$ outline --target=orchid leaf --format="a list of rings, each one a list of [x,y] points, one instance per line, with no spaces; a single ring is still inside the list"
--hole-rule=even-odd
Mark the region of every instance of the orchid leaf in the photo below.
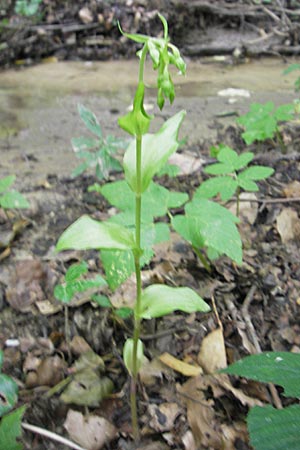
[[[70,249],[82,250],[93,249],[102,249],[131,250],[135,249],[135,241],[132,233],[130,232],[124,227],[118,224],[96,221],[88,216],[84,215],[67,228],[60,237],[55,250],[60,251]]]
[[[189,288],[184,287],[180,288],[175,288],[159,284],[155,284],[148,287],[143,291],[141,301],[142,309],[141,318],[146,319],[150,319],[166,315],[178,310],[188,313],[199,311],[203,312],[207,312],[211,309],[196,292]]]
[[[142,182],[141,191],[144,192],[148,187],[154,175],[161,170],[169,158],[177,149],[179,145],[178,138],[178,134],[180,126],[185,116],[185,111],[181,111],[166,121],[157,134],[147,134],[143,136],[142,145],[142,149],[141,178]],[[124,160],[124,165],[125,177],[129,185],[133,192],[137,192],[136,159],[136,150],[135,143],[133,142],[129,144],[129,145],[125,153]]]

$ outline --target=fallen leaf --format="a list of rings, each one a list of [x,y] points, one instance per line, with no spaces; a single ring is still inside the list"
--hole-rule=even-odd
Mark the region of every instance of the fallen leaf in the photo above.
[[[81,21],[85,24],[87,24],[93,22],[93,16],[91,11],[86,7],[84,7],[80,9],[79,13],[79,17]]]
[[[169,367],[185,376],[192,377],[196,376],[202,373],[203,373],[203,371],[201,367],[195,366],[192,365],[184,362],[176,358],[167,352],[162,354],[159,358],[163,363]]]
[[[291,241],[300,241],[300,220],[297,213],[294,209],[290,208],[286,208],[282,210],[282,211],[276,219],[277,229],[283,243],[287,243]]]
[[[227,367],[227,362],[225,346],[224,341],[223,332],[221,328],[217,328],[208,334],[202,341],[201,347],[198,356],[198,361],[200,365],[206,373],[211,373],[215,372],[220,369]]]
[[[197,155],[184,153],[175,153],[169,158],[168,162],[175,165],[179,167],[180,171],[179,170],[179,175],[189,175],[195,172],[200,169],[205,161]]]
[[[300,182],[296,180],[294,180],[294,181],[286,185],[284,189],[283,190],[284,195],[289,198],[293,198],[300,197]]]
[[[88,406],[91,407],[97,407],[103,399],[109,396],[112,392],[114,387],[112,381],[107,377],[100,377],[92,368],[88,368],[77,373],[61,395],[60,398],[64,403]]]
[[[240,194],[239,213],[239,217],[241,221],[245,221],[252,225],[255,221],[257,217],[258,211],[258,203],[250,200],[256,200],[257,196],[253,193],[248,192],[244,192]],[[230,203],[230,205],[229,210],[234,214],[236,214],[237,206],[237,202],[233,202],[235,203]]]
[[[170,403],[163,403],[158,406],[151,404],[149,406],[149,410],[151,418],[149,424],[151,428],[158,432],[163,432],[172,430],[174,427],[174,423],[177,418],[181,412],[181,411],[177,403],[174,402]]]
[[[75,335],[72,339],[70,343],[70,348],[73,354],[77,356],[92,351],[92,349],[89,344],[88,344],[84,338],[78,335]]]
[[[155,358],[151,361],[150,362],[145,359],[146,360],[143,364],[139,372],[139,376],[143,385],[149,386],[153,385],[157,383],[157,380],[161,380],[163,377],[163,375],[168,376],[168,375],[171,371],[169,367],[168,367],[159,360],[159,358]]]
[[[117,431],[116,427],[104,418],[99,416],[89,414],[86,418],[82,413],[73,410],[69,410],[67,416],[64,426],[70,436],[70,438],[88,450],[100,450],[103,446],[111,441],[116,437]]]

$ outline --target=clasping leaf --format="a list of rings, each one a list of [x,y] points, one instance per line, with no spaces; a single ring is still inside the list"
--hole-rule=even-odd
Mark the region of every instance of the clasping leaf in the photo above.
[[[185,116],[185,111],[181,111],[164,123],[160,130],[155,134],[147,134],[143,137],[142,148],[142,157],[141,178],[142,182],[141,191],[144,192],[147,188],[154,175],[164,166],[168,159],[177,149],[179,145],[178,138],[178,134],[180,126]],[[135,142],[131,142],[126,151],[124,157],[124,165],[125,177],[133,192],[137,192],[136,161],[136,151]]]
[[[58,251],[70,249],[82,250],[93,249],[98,249],[135,250],[135,241],[132,233],[131,233],[124,227],[118,224],[113,223],[101,222],[92,219],[88,216],[84,215],[67,228],[61,236],[56,246],[56,250]]]
[[[166,315],[178,310],[188,313],[197,312],[195,311],[206,312],[210,311],[210,308],[196,292],[189,288],[185,287],[175,288],[159,284],[155,284],[148,287],[143,291],[141,301],[142,307],[141,318],[148,319],[159,317]]]
[[[148,131],[150,123],[153,117],[147,114],[144,108],[143,102],[144,100],[144,94],[145,86],[143,82],[140,82],[137,88],[133,104],[133,110],[118,120],[119,126],[131,135],[138,136],[144,135]]]

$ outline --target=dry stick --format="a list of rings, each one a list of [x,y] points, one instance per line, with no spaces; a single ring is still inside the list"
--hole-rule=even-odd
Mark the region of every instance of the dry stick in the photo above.
[[[252,285],[244,301],[241,311],[248,330],[257,353],[262,353],[262,352],[257,336],[256,332],[250,317],[248,309],[255,293],[257,289],[256,285]],[[275,405],[277,409],[282,409],[282,404],[277,391],[275,387],[272,383],[268,383],[272,398]]]
[[[292,197],[288,198],[284,197],[285,198],[275,198],[269,199],[271,198],[259,199],[252,199],[240,198],[239,200],[240,202],[259,203],[264,203],[268,204],[277,203],[285,203],[300,202],[300,197]],[[237,200],[238,199],[234,197],[233,200]]]
[[[58,435],[57,434],[44,429],[27,423],[22,423],[22,427],[27,430],[45,437],[49,439],[53,440],[69,447],[75,450],[88,450],[76,444],[70,440]]]

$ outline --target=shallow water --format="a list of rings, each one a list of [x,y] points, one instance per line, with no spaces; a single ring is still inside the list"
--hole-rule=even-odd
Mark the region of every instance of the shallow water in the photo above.
[[[117,118],[126,111],[131,102],[137,77],[137,61],[87,62],[63,62],[43,64],[29,68],[0,72],[0,177],[12,173],[17,173],[23,185],[30,185],[34,182],[44,180],[49,173],[68,175],[78,164],[70,144],[71,138],[83,134],[85,129],[77,113],[77,103],[82,103],[96,114],[106,134],[112,133],[120,136],[124,134],[117,128]],[[189,112],[181,132],[189,137],[189,146],[198,150],[204,139],[216,139],[216,130],[210,127],[219,113],[235,113],[246,112],[251,101],[263,102],[271,100],[276,104],[286,103],[296,98],[293,88],[293,82],[298,76],[297,72],[284,77],[281,72],[288,66],[278,59],[262,59],[235,66],[210,59],[188,63],[187,77],[173,75],[177,88],[177,97],[171,109],[168,105],[161,114],[155,106],[154,91],[150,89],[146,101],[151,111],[159,112],[152,126],[154,130],[160,125],[163,119],[183,108]],[[249,90],[251,98],[237,97],[234,104],[229,103],[229,99],[218,96],[218,91],[226,88],[236,88]],[[155,76],[151,70],[147,72],[147,84],[154,86]],[[235,118],[231,116],[217,119],[223,124],[234,122]]]

